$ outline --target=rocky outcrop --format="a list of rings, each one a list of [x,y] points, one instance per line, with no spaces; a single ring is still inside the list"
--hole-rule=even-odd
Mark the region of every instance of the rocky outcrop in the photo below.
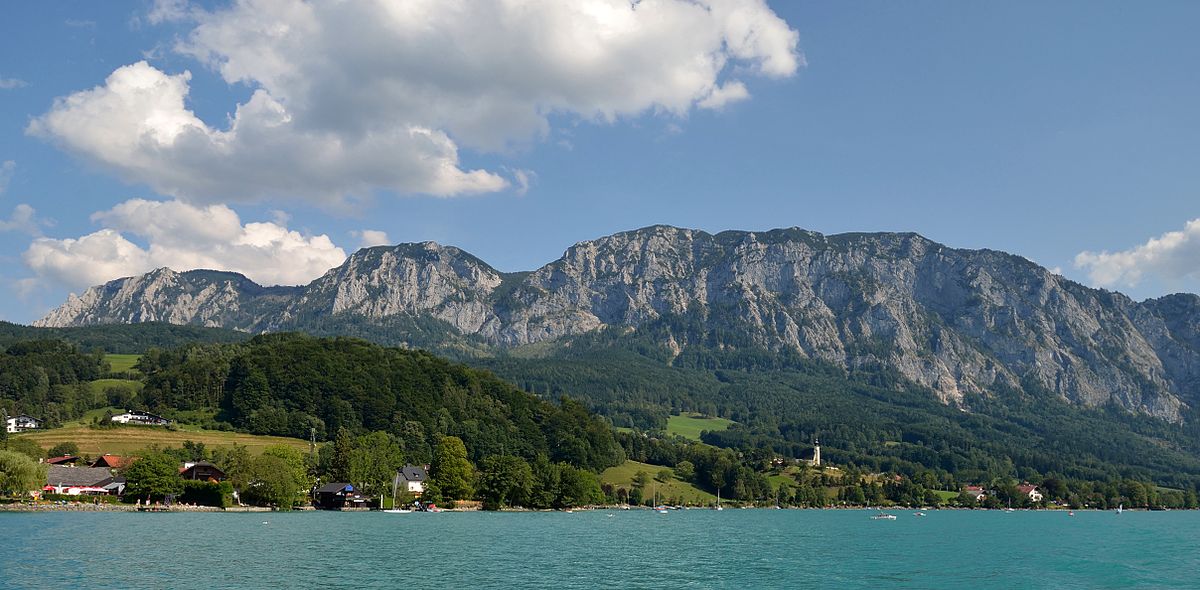
[[[455,336],[468,336],[501,348],[551,342],[609,327],[636,329],[669,318],[687,317],[694,329],[668,331],[660,344],[676,351],[685,346],[714,346],[713,334],[735,335],[716,344],[785,350],[849,367],[885,365],[934,390],[946,403],[961,404],[966,395],[1012,391],[1055,396],[1090,407],[1109,403],[1175,421],[1200,398],[1200,297],[1183,294],[1137,304],[1120,294],[1083,287],[1019,257],[995,251],[952,249],[914,234],[882,233],[827,236],[799,229],[718,234],[658,225],[576,244],[559,259],[529,273],[503,274],[460,249],[427,243],[363,249],[306,287],[263,288],[233,273],[159,271],[94,287],[50,313],[38,325],[65,326],[118,322],[161,321],[261,331],[300,329],[335,318],[384,327],[397,318],[438,320]]]

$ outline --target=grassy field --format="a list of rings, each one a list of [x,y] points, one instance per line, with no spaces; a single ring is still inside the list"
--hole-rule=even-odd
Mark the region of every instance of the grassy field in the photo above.
[[[120,379],[100,379],[89,382],[90,388],[95,393],[104,393],[107,389],[112,388],[128,389],[140,392],[144,385],[144,383],[140,381]]]
[[[230,446],[235,443],[247,446],[252,454],[258,454],[267,446],[284,444],[305,452],[309,449],[308,441],[292,438],[251,435],[231,432],[199,430],[171,431],[156,427],[129,426],[106,429],[92,429],[85,426],[67,426],[60,428],[18,435],[32,440],[42,447],[48,449],[61,442],[75,442],[79,447],[81,452],[94,456],[106,453],[121,455],[142,449],[152,444],[179,447],[186,440],[201,442],[210,447]]]
[[[959,492],[951,491],[937,490],[933,491],[940,497],[943,502],[946,501],[956,499],[960,495]]]
[[[667,434],[677,435],[700,442],[700,432],[705,431],[719,431],[727,429],[734,422],[723,418],[708,418],[702,417],[698,414],[691,414],[687,415],[676,415],[668,417]]]
[[[647,498],[652,497],[656,488],[660,501],[696,505],[704,505],[715,502],[715,496],[697,488],[689,483],[681,481],[673,477],[667,482],[659,482],[653,479],[665,467],[652,465],[633,461],[627,461],[621,465],[607,469],[600,475],[601,482],[628,489],[632,488],[633,479],[638,471],[645,471],[651,478],[644,491]]]
[[[133,354],[106,354],[105,358],[110,364],[112,372],[120,372],[133,371],[136,363],[140,358],[141,355]]]

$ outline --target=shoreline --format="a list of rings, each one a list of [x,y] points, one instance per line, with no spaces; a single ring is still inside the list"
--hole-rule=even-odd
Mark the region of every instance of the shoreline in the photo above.
[[[134,504],[111,504],[73,503],[63,504],[41,503],[9,503],[0,505],[0,512],[145,512],[168,513],[248,513],[279,512],[271,508],[250,506],[215,507],[183,505],[148,507]],[[900,512],[913,511],[927,512],[952,511],[1006,512],[1006,509],[947,507],[938,508],[870,507],[784,507],[779,510],[826,511]],[[561,510],[540,510],[520,508],[507,508],[489,512],[506,513],[588,512],[605,511],[616,512],[639,511],[654,511],[648,507],[595,506]],[[1080,509],[1056,508],[1037,509],[1014,509],[1015,512],[1116,512],[1111,509],[1084,508]],[[381,512],[378,510],[319,510],[306,506],[293,509],[289,512]],[[1190,511],[1195,509],[1170,509],[1156,510],[1141,508],[1134,509],[1126,508],[1125,512],[1151,512]],[[728,507],[726,511],[745,510],[776,510],[776,507]],[[675,508],[670,511],[713,511],[708,507]],[[442,509],[441,512],[488,512],[478,509]]]

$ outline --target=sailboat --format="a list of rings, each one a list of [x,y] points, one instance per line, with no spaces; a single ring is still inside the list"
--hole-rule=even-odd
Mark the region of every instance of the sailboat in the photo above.
[[[1120,503],[1116,511],[1117,514],[1121,514],[1123,511],[1123,503]]]
[[[393,496],[392,509],[383,510],[384,513],[395,514],[402,514],[411,513],[411,510],[407,509],[396,509],[396,487],[397,486],[393,485]]]
[[[884,513],[881,508],[878,513],[869,517],[873,520],[896,520],[897,518],[895,515]]]
[[[656,512],[667,515],[668,511],[665,505],[659,505],[657,501],[657,486],[655,486],[654,495],[654,503]]]
[[[714,509],[715,510],[719,511],[723,510],[723,508],[720,503],[720,490],[718,486],[717,491],[717,498],[716,505]]]

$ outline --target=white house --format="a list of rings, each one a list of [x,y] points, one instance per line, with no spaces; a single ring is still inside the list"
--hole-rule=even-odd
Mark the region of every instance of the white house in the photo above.
[[[5,426],[7,433],[17,433],[29,430],[41,428],[41,421],[27,415],[20,415],[7,418]]]
[[[425,468],[418,466],[406,465],[396,473],[394,480],[394,488],[398,493],[407,492],[419,497],[425,491],[425,483],[428,477]]]
[[[169,425],[170,421],[162,417],[147,412],[133,411],[128,411],[122,414],[112,416],[111,421],[124,424],[147,425]]]
[[[1037,486],[1026,484],[1018,486],[1017,487],[1018,492],[1028,497],[1030,501],[1035,503],[1042,501],[1043,495],[1038,491]]]

